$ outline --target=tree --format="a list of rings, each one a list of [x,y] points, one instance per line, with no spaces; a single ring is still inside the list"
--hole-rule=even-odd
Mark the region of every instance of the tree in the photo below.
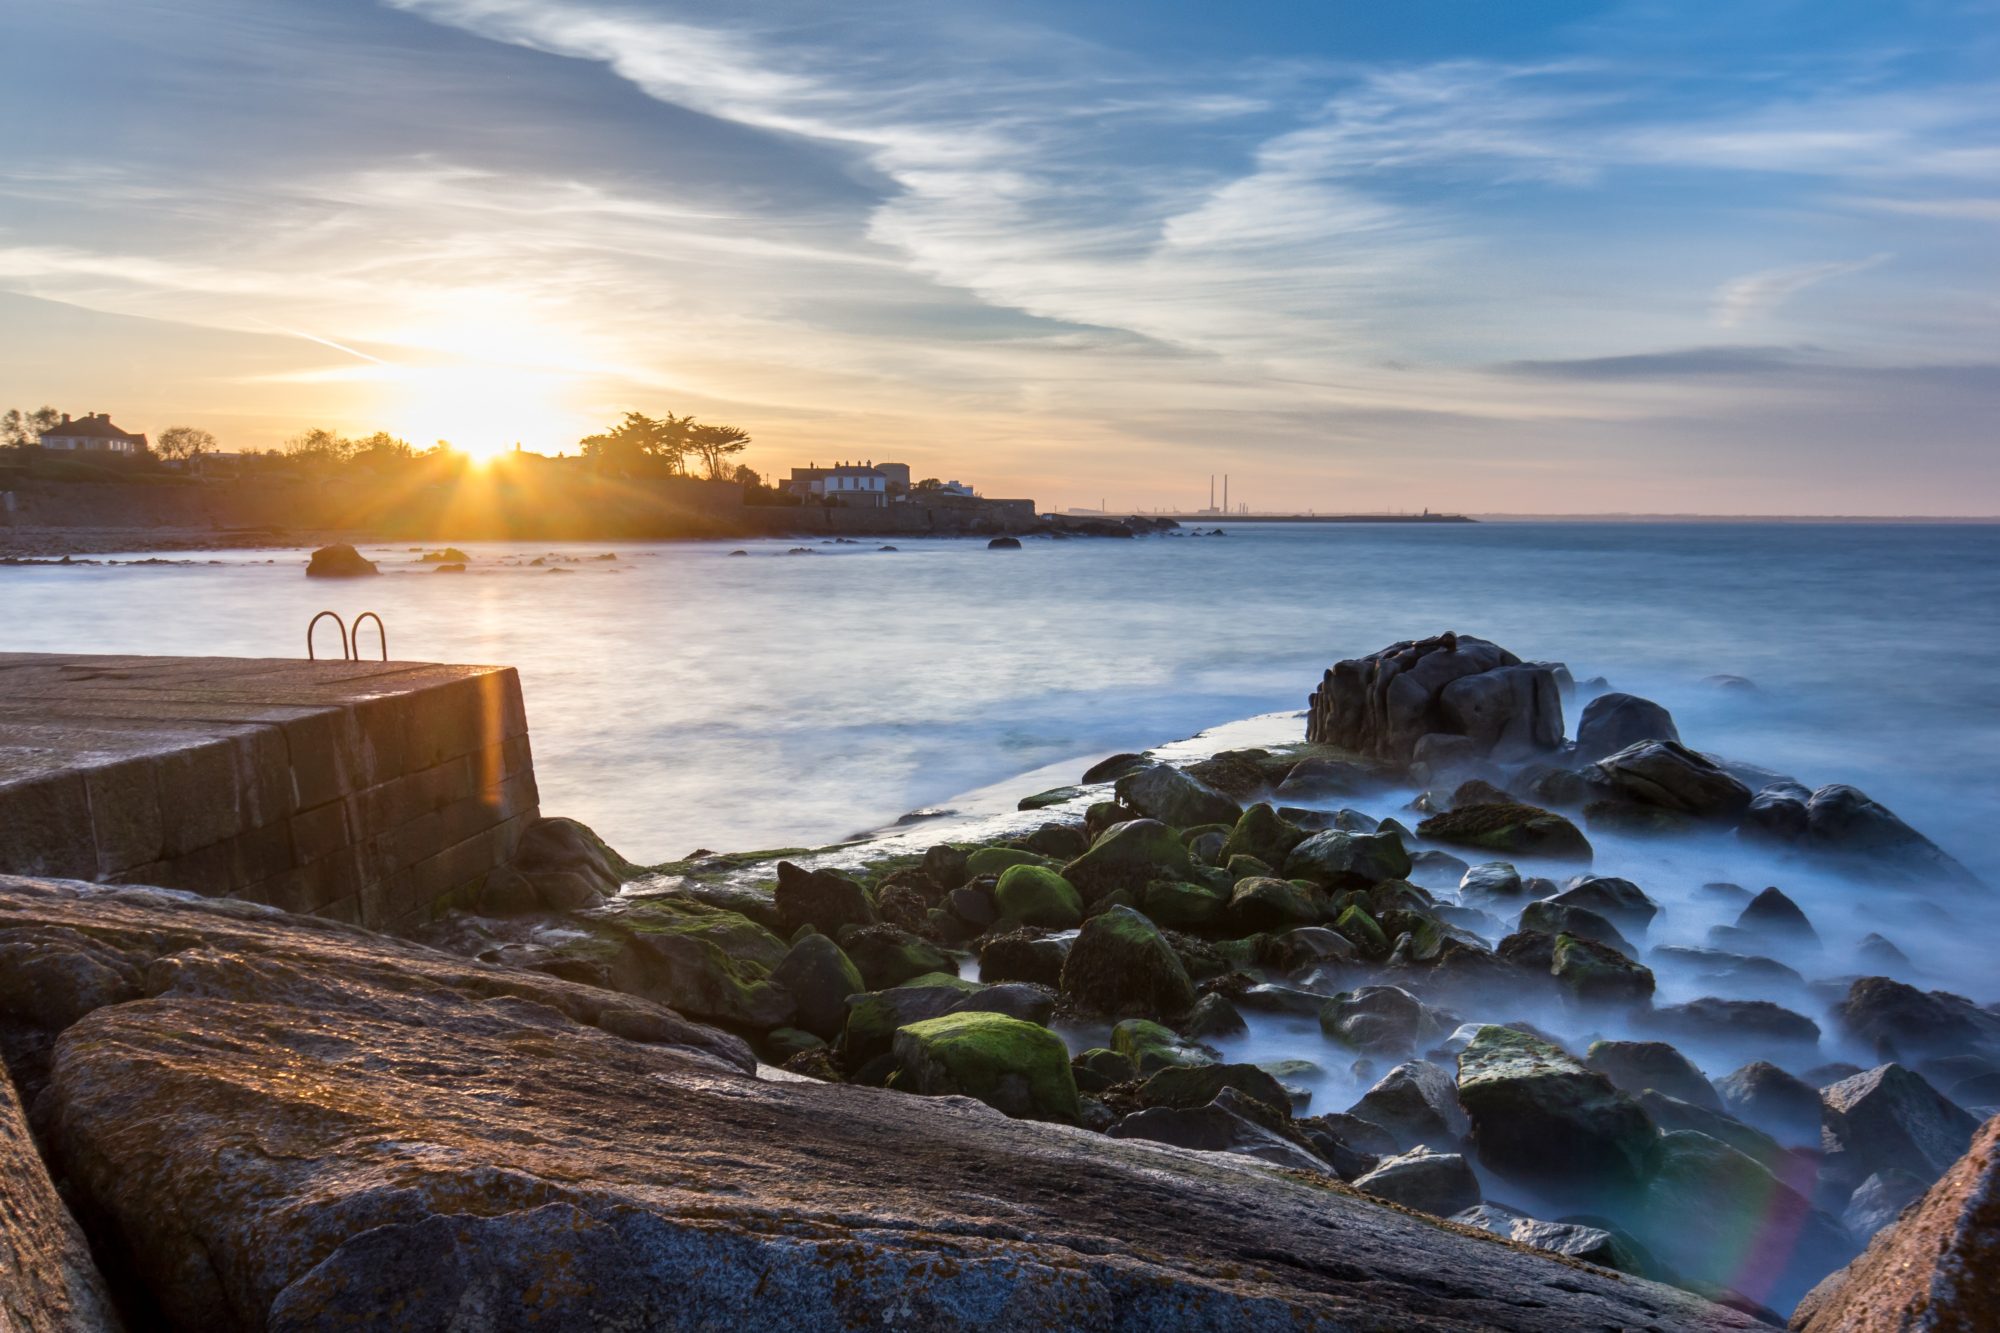
[[[939,478],[927,478],[913,483],[912,492],[930,492],[941,491],[944,484]]]
[[[300,461],[317,464],[337,464],[345,462],[355,451],[356,443],[323,428],[314,428],[284,442],[283,448],[286,455]]]
[[[347,459],[351,464],[373,470],[378,470],[408,461],[413,457],[413,449],[406,441],[393,437],[383,430],[363,439],[346,441],[350,451]]]
[[[216,452],[217,438],[208,430],[187,426],[172,426],[162,431],[157,441],[157,451],[161,457],[171,460],[183,460],[192,459],[202,454]]]
[[[22,447],[38,444],[41,434],[56,427],[60,421],[60,415],[53,407],[45,405],[38,410],[25,414],[18,409],[11,409],[0,417],[0,444]]]
[[[746,464],[739,464],[731,475],[733,480],[747,488],[754,489],[761,487],[763,483],[761,475]]]
[[[689,433],[689,440],[692,451],[705,463],[709,477],[717,481],[724,477],[724,459],[743,451],[752,440],[748,433],[736,427],[725,425],[693,425]]]
[[[603,468],[630,473],[645,470],[649,462],[658,461],[670,475],[683,473],[690,449],[690,434],[694,424],[691,416],[676,417],[670,412],[658,420],[637,412],[627,412],[621,422],[604,432],[580,440],[583,453]]]

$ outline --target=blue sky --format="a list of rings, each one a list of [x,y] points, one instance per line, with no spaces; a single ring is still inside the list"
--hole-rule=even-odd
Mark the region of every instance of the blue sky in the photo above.
[[[689,4],[538,0],[68,0],[9,12],[10,75],[0,96],[0,403],[111,410],[131,428],[205,424],[235,447],[265,447],[310,425],[557,449],[628,407],[696,412],[750,428],[758,465],[886,456],[1050,504],[1168,505],[1204,499],[1210,471],[1258,506],[1823,513],[2000,513],[2000,4],[1490,4]]]

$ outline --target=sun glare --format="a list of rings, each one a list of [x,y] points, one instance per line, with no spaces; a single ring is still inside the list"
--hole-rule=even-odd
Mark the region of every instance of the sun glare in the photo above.
[[[443,440],[476,461],[486,461],[512,450],[517,443],[528,449],[550,453],[574,443],[575,430],[558,403],[559,386],[546,377],[508,367],[482,366],[414,369],[398,387],[386,410],[396,434],[421,450]]]

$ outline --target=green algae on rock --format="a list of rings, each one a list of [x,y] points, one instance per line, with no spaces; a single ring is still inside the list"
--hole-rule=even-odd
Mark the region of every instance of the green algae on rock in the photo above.
[[[962,1095],[974,1097],[1015,1118],[1077,1123],[1078,1095],[1065,1042],[1047,1028],[994,1012],[959,1012],[906,1025],[894,1034],[893,1052],[898,1064],[895,1087],[924,1095]]]
[[[1535,806],[1518,803],[1497,803],[1467,806],[1433,815],[1420,823],[1416,832],[1422,837],[1455,845],[1473,847],[1504,854],[1587,861],[1594,855],[1587,839],[1565,816]]]
[[[1069,881],[1055,871],[1042,865],[1019,864],[1002,871],[994,892],[995,906],[1003,917],[1031,926],[1049,929],[1070,929],[1080,924],[1083,916],[1083,900]]]
[[[1180,958],[1154,922],[1130,907],[1114,906],[1087,921],[1065,960],[1062,976],[1062,996],[1084,1012],[1112,1015],[1173,1016],[1186,1012],[1196,1000],[1193,985]]]

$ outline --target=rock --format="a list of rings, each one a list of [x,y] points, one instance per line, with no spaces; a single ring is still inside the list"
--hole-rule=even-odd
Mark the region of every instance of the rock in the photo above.
[[[1191,860],[1201,866],[1218,867],[1223,859],[1222,851],[1226,843],[1227,832],[1218,828],[1206,828],[1183,839],[1188,848]]]
[[[1472,773],[1490,770],[1487,753],[1469,736],[1431,733],[1419,737],[1412,749],[1407,771],[1412,781],[1424,786],[1443,785]]]
[[[761,1051],[771,1062],[782,1067],[795,1059],[816,1052],[829,1052],[828,1043],[812,1033],[797,1028],[785,1027],[773,1030],[764,1036]]]
[[[1059,990],[1062,967],[1071,946],[1071,940],[1046,937],[1028,929],[983,938],[978,949],[981,979],[992,982],[1013,981],[1033,982]]]
[[[839,945],[825,936],[814,933],[800,937],[770,974],[770,981],[790,993],[796,1002],[795,1026],[822,1039],[832,1040],[845,1026],[848,996],[864,992],[867,988],[860,972]]]
[[[1144,816],[1177,828],[1217,823],[1233,826],[1242,818],[1243,810],[1236,802],[1181,769],[1169,764],[1155,763],[1122,775],[1115,783],[1116,796],[1124,804]]]
[[[2000,1016],[1972,1004],[1966,998],[1941,991],[1924,992],[1886,977],[1866,977],[1853,982],[1846,997],[1834,1007],[1835,1020],[1843,1034],[1885,1060],[1918,1060],[1928,1056],[1957,1054],[1972,1048],[2000,1049]]]
[[[1000,876],[993,895],[994,905],[1002,916],[1030,926],[1060,930],[1074,928],[1082,922],[1083,902],[1075,888],[1054,870],[1032,865],[1018,865],[1006,869]]]
[[[839,1041],[847,1068],[856,1071],[891,1052],[895,1031],[912,1023],[957,1012],[995,1012],[1035,1024],[1045,1024],[1053,1014],[1056,996],[1047,989],[1026,983],[984,984],[939,972],[915,979],[905,984],[851,998],[847,1024]]]
[[[1681,1004],[1664,1006],[1654,1010],[1648,1022],[1658,1030],[1689,1039],[1707,1041],[1730,1046],[1765,1047],[1769,1046],[1816,1047],[1820,1033],[1818,1025],[1804,1015],[1767,1001],[1704,997]]]
[[[987,549],[992,550],[1022,550],[1022,544],[1019,539],[1011,536],[998,536],[988,540]]]
[[[1678,1272],[1685,1283],[1740,1288],[1748,1297],[1783,1309],[1793,1304],[1824,1274],[1851,1255],[1853,1247],[1839,1225],[1752,1158],[1705,1134],[1672,1130],[1659,1137],[1659,1165],[1646,1187],[1642,1205],[1633,1215],[1635,1233],[1654,1255]],[[1746,1267],[1745,1245],[1761,1244],[1755,1268]]]
[[[1530,902],[1523,908],[1518,924],[1521,931],[1551,935],[1566,934],[1603,944],[1629,956],[1636,956],[1637,951],[1608,919],[1586,908],[1565,904],[1549,899]]]
[[[0,1071],[0,1181],[4,1181],[4,1203],[0,1203],[0,1328],[28,1333],[119,1333],[123,1326],[84,1235],[62,1200],[39,1155],[12,1081]],[[12,966],[17,956],[8,956],[0,966]],[[75,945],[88,950],[81,938]]]
[[[1199,1044],[1186,1041],[1165,1025],[1144,1019],[1125,1019],[1114,1025],[1111,1031],[1112,1049],[1130,1060],[1141,1076],[1148,1076],[1162,1069],[1213,1064],[1217,1058]]]
[[[1324,893],[1295,881],[1265,877],[1245,879],[1235,885],[1227,907],[1229,918],[1241,931],[1270,931],[1317,924],[1326,918],[1327,906]]]
[[[1481,1162],[1495,1172],[1554,1197],[1595,1200],[1635,1193],[1649,1177],[1657,1160],[1656,1130],[1642,1109],[1601,1074],[1581,1064],[1554,1045],[1509,1028],[1485,1024],[1458,1056],[1458,1099],[1471,1124],[1471,1139]]]
[[[1757,895],[1743,910],[1736,923],[1737,928],[1763,939],[1793,946],[1818,948],[1820,941],[1806,914],[1789,898],[1775,887],[1769,887]]]
[[[1419,738],[1434,733],[1466,736],[1487,749],[1549,749],[1562,740],[1561,704],[1554,674],[1546,667],[1528,666],[1499,646],[1473,637],[1449,634],[1430,639],[1397,643],[1366,658],[1341,661],[1328,671],[1309,702],[1307,738],[1400,764],[1409,762]]]
[[[1284,861],[1285,877],[1306,879],[1330,889],[1366,888],[1386,880],[1404,878],[1411,869],[1410,858],[1400,839],[1393,832],[1361,835],[1331,830],[1312,835],[1296,845]]]
[[[1929,879],[1966,887],[1980,883],[1967,869],[1885,807],[1851,786],[1835,784],[1814,790],[1807,804],[1806,848],[1823,854],[1865,859],[1903,879],[1919,882]]]
[[[1674,1047],[1664,1042],[1600,1040],[1592,1043],[1585,1056],[1585,1064],[1606,1076],[1620,1090],[1635,1097],[1649,1089],[1717,1113],[1724,1109],[1721,1097],[1700,1070]]]
[[[1353,1182],[1355,1188],[1364,1193],[1438,1216],[1449,1216],[1477,1205],[1481,1198],[1478,1180],[1462,1154],[1440,1153],[1421,1146],[1387,1159]]]
[[[785,933],[790,935],[806,924],[828,937],[836,937],[841,927],[851,924],[865,925],[875,923],[876,912],[863,887],[848,876],[832,870],[807,871],[788,861],[777,863],[776,901]]]
[[[1270,787],[1276,775],[1274,766],[1283,761],[1264,750],[1251,749],[1219,752],[1186,767],[1187,774],[1236,801],[1245,801]]]
[[[1081,1093],[1094,1094],[1137,1078],[1137,1067],[1133,1060],[1125,1054],[1099,1046],[1082,1052],[1072,1058],[1071,1063],[1073,1076]]]
[[[1417,835],[1431,840],[1518,856],[1534,856],[1559,860],[1589,860],[1593,852],[1585,836],[1563,815],[1525,804],[1497,804],[1466,807],[1430,816],[1418,826]]]
[[[240,902],[138,889],[0,879],[0,940],[44,953],[108,952],[147,981],[147,1000],[102,1007],[61,1031],[40,1104],[79,1215],[98,1219],[146,1303],[148,1328],[298,1330],[378,1326],[392,1302],[406,1327],[497,1333],[531,1309],[545,1328],[1092,1327],[1297,1327],[1379,1323],[1386,1292],[1403,1321],[1438,1329],[1751,1328],[1750,1322],[1680,1291],[1555,1265],[1260,1166],[1010,1120],[975,1102],[755,1076],[747,1048],[642,999],[485,964]],[[596,1027],[618,1012],[646,1042]],[[1254,1287],[1218,1275],[1239,1264]]]
[[[1745,812],[1753,797],[1747,786],[1711,761],[1675,741],[1647,740],[1624,748],[1595,763],[1596,780],[1625,800],[1703,819],[1736,819]]]
[[[1652,701],[1626,693],[1612,692],[1597,696],[1585,706],[1578,721],[1575,751],[1580,762],[1595,762],[1641,742],[1652,741],[1679,742],[1681,738],[1668,710]]]
[[[1187,850],[1169,827],[1153,819],[1137,819],[1114,824],[1099,836],[1087,853],[1062,867],[1062,876],[1078,890],[1090,905],[1119,889],[1139,891],[1154,878],[1187,879],[1191,868]]]
[[[1244,1113],[1259,1104],[1228,1088],[1211,1103],[1193,1109],[1149,1108],[1124,1117],[1107,1132],[1113,1139],[1146,1139],[1196,1151],[1240,1153],[1293,1170],[1326,1177],[1333,1174],[1328,1164],[1304,1148],[1261,1124],[1255,1114]]]
[[[1396,1066],[1349,1108],[1348,1114],[1379,1126],[1389,1134],[1399,1152],[1419,1145],[1446,1151],[1457,1149],[1469,1128],[1469,1122],[1459,1106],[1453,1076],[1429,1060],[1413,1060]]]
[[[1559,934],[1552,945],[1550,972],[1573,997],[1584,1003],[1630,1006],[1641,1006],[1649,1002],[1655,990],[1655,978],[1650,970],[1610,946],[1569,934]]]
[[[947,844],[937,844],[926,850],[920,868],[942,892],[963,885],[971,876],[968,853]]]
[[[1512,802],[1515,798],[1507,792],[1490,782],[1477,778],[1461,782],[1454,790],[1443,808],[1452,809],[1484,804],[1504,804]]]
[[[1456,1027],[1456,1019],[1425,1005],[1407,991],[1395,986],[1366,986],[1328,998],[1320,1010],[1319,1023],[1325,1035],[1356,1050],[1371,1053],[1400,1054],[1428,1046]]]
[[[1634,935],[1643,935],[1658,912],[1658,906],[1633,882],[1618,877],[1587,875],[1572,877],[1564,891],[1548,899],[1556,905],[1583,908],[1599,915],[1623,931],[1629,931]]]
[[[1323,757],[1309,757],[1294,763],[1274,790],[1274,795],[1285,801],[1322,801],[1333,797],[1359,795],[1378,788],[1383,784],[1379,771],[1370,765]]]
[[[1886,1064],[1839,1082],[1821,1091],[1827,1174],[1858,1184],[1870,1175],[1889,1170],[1905,1171],[1927,1182],[1937,1179],[1967,1150],[1979,1122],[1935,1090],[1922,1076],[1898,1064]]]
[[[889,926],[848,927],[841,931],[838,942],[861,973],[865,990],[879,990],[901,985],[917,977],[937,973],[955,973],[956,967],[952,959],[927,941],[905,930]]]
[[[1024,849],[1060,862],[1072,859],[1089,849],[1090,840],[1079,826],[1071,824],[1049,823],[1041,826],[1018,841]]]
[[[1470,867],[1466,861],[1449,853],[1433,849],[1410,853],[1411,868],[1407,877],[1412,882],[1423,886],[1443,889],[1458,885]]]
[[[1903,950],[1880,934],[1871,932],[1858,943],[1856,954],[1856,961],[1873,972],[1884,973],[1898,971],[1908,972],[1914,969],[1914,965]]]
[[[509,867],[535,905],[548,911],[571,911],[594,906],[618,893],[632,867],[586,826],[572,819],[548,817],[531,821],[516,846]],[[506,893],[494,881],[505,883],[509,877],[498,871],[489,878],[484,895],[494,897]]]
[[[1893,1228],[1880,1232],[1860,1257],[1816,1287],[1795,1310],[1790,1327],[1800,1333],[1844,1333],[1848,1330],[1990,1330],[2000,1307],[2000,1117],[1981,1127],[1970,1148]]]
[[[1137,1094],[1143,1107],[1165,1106],[1181,1109],[1191,1109],[1207,1105],[1227,1087],[1261,1103],[1283,1116],[1290,1116],[1291,1096],[1277,1078],[1254,1065],[1239,1063],[1209,1063],[1164,1067],[1147,1078]]]
[[[1271,867],[1281,866],[1292,850],[1307,837],[1306,831],[1279,816],[1268,803],[1257,803],[1246,808],[1229,835],[1222,850],[1224,864],[1237,855],[1253,856]]]
[[[1737,835],[1745,840],[1789,847],[1805,836],[1809,822],[1806,801],[1787,790],[1766,789],[1757,793],[1746,809]]]
[[[609,956],[607,983],[616,989],[666,1004],[684,1014],[740,1032],[761,1032],[793,1024],[797,1005],[789,992],[770,982],[770,974],[782,961],[789,949],[782,939],[741,915],[673,899],[649,899],[588,923],[583,950],[589,957]]]
[[[967,855],[968,878],[974,880],[988,876],[997,877],[1012,867],[1025,865],[1051,867],[1050,859],[1022,848],[999,846],[987,846],[975,849]]]
[[[351,544],[337,543],[313,550],[306,571],[307,577],[336,578],[360,577],[380,574],[376,564],[362,556]]]
[[[1207,884],[1167,880],[1155,880],[1148,883],[1139,898],[1144,913],[1162,927],[1179,930],[1199,930],[1220,924],[1228,914],[1230,899],[1228,893]]]
[[[1804,979],[1796,970],[1773,959],[1708,948],[1677,946],[1662,946],[1651,951],[1650,956],[1657,966],[1683,967],[1690,970],[1692,980],[1701,985],[1719,990],[1738,991],[1752,997],[1768,993],[1774,988],[1804,988]]]
[[[466,566],[462,563],[453,562],[434,564],[432,572],[438,574],[462,574],[466,572]]]
[[[1061,987],[1064,998],[1083,1011],[1108,1015],[1177,1016],[1191,1008],[1195,999],[1192,983],[1177,954],[1152,922],[1130,907],[1113,906],[1086,922],[1064,964]]]
[[[1502,861],[1493,861],[1470,867],[1460,880],[1459,895],[1462,902],[1476,906],[1504,903],[1520,897],[1523,892],[1522,877],[1512,864]]]
[[[1927,1181],[1906,1171],[1891,1169],[1870,1175],[1852,1194],[1841,1216],[1841,1221],[1856,1238],[1867,1238],[1896,1220],[1905,1207],[1926,1193]]]
[[[1149,762],[1145,754],[1125,752],[1111,755],[1088,768],[1081,776],[1080,781],[1085,784],[1095,784],[1110,781]]]
[[[893,1052],[899,1068],[895,1087],[925,1095],[964,1095],[974,1097],[1014,1118],[1076,1123],[1079,1116],[1078,1093],[1070,1070],[1068,1049],[1060,1037],[1046,1028],[998,1013],[959,1012],[903,1026],[894,1035]]]
[[[1729,1113],[1742,1122],[1758,1128],[1783,1143],[1816,1146],[1820,1145],[1822,1112],[1819,1090],[1767,1061],[1756,1061],[1745,1065],[1723,1078],[1716,1086]]]
[[[1764,1132],[1744,1124],[1724,1112],[1708,1109],[1648,1088],[1636,1098],[1661,1131],[1687,1130],[1697,1132],[1727,1144],[1755,1160],[1794,1185],[1803,1184],[1800,1160]]]
[[[1653,1266],[1636,1244],[1606,1229],[1582,1224],[1543,1221],[1505,1205],[1485,1202],[1452,1216],[1451,1221],[1488,1231],[1522,1245],[1529,1246],[1640,1277],[1651,1276]]]
[[[1247,1031],[1247,1023],[1235,1005],[1219,993],[1211,993],[1200,998],[1189,1013],[1181,1028],[1186,1037],[1195,1038],[1235,1035]]]

